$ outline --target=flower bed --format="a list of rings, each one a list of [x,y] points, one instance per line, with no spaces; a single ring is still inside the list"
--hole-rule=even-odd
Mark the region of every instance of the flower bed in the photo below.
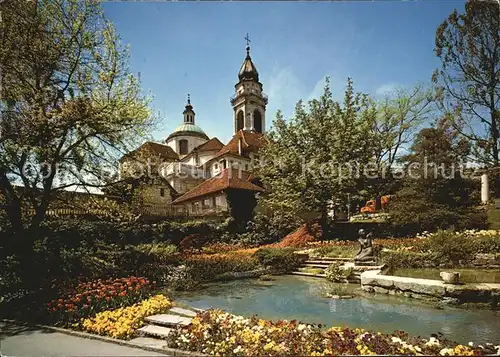
[[[304,355],[311,356],[334,355],[368,355],[372,354],[389,355],[484,355],[500,352],[500,346],[487,345],[482,347],[473,345],[465,346],[444,339],[438,340],[435,336],[427,340],[409,336],[405,332],[397,331],[392,334],[384,334],[364,330],[335,327],[323,329],[321,325],[312,325],[299,323],[295,321],[266,321],[256,317],[248,318],[237,316],[218,310],[209,310],[196,316],[189,326],[179,328],[171,332],[168,338],[169,347],[213,355],[236,356],[261,356]]]
[[[101,280],[80,283],[75,287],[69,288],[59,294],[60,298],[50,301],[46,306],[50,316],[59,324],[64,324],[88,317],[102,311],[127,306],[142,300],[150,295],[154,288],[154,282],[151,282],[145,278],[131,277],[126,278]]]
[[[109,311],[105,311],[98,313],[95,317],[86,319],[79,325],[84,331],[101,335],[106,335],[115,338],[124,339],[128,339],[133,336],[136,330],[144,325],[144,318],[153,315],[165,312],[172,306],[171,302],[163,295],[157,295],[134,305]]]

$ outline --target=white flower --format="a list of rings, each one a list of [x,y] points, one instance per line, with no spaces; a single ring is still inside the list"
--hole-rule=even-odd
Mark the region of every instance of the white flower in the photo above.
[[[473,348],[474,344],[473,342],[469,342],[468,344],[471,348],[472,346]]]
[[[449,348],[444,348],[440,350],[439,354],[443,356],[452,354],[453,353],[453,349]]]
[[[307,325],[303,324],[299,324],[297,328],[300,332],[301,331],[307,328]]]
[[[438,346],[440,344],[438,339],[437,339],[434,337],[430,337],[429,341],[425,344],[428,346],[434,346],[434,345]]]
[[[394,335],[391,339],[393,343],[402,343],[402,340],[398,337],[394,337]]]
[[[240,346],[242,345],[238,345],[234,350],[233,348],[233,353],[236,353],[234,354],[238,353],[244,349]]]

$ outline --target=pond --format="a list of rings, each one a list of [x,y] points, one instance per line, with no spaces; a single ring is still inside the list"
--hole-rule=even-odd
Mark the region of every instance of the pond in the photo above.
[[[421,269],[398,269],[391,273],[391,275],[406,277],[417,278],[441,280],[440,273],[441,271],[460,272],[460,281],[466,283],[500,283],[500,270],[496,269],[487,270],[471,269],[441,269],[423,268]]]
[[[277,276],[275,281],[266,282],[255,279],[238,280],[211,284],[198,291],[180,294],[176,297],[176,301],[198,308],[207,309],[211,307],[219,308],[232,313],[249,317],[257,313],[261,318],[276,320],[280,319],[295,320],[311,323],[320,323],[329,326],[340,326],[357,327],[390,333],[395,330],[401,330],[427,338],[433,333],[441,333],[450,339],[463,343],[471,341],[478,343],[490,342],[495,343],[500,342],[500,311],[480,310],[467,310],[455,308],[438,309],[428,304],[409,298],[371,294],[353,299],[337,300],[323,297],[325,293],[332,290],[335,286],[323,279],[297,276]],[[350,285],[350,289],[358,289],[359,285]]]

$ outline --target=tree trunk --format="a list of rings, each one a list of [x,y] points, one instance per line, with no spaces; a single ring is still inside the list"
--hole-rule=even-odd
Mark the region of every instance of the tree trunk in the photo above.
[[[330,232],[330,228],[328,222],[328,211],[326,206],[321,208],[321,212],[320,221],[321,231],[322,233],[321,240],[328,240],[330,235],[329,232]]]

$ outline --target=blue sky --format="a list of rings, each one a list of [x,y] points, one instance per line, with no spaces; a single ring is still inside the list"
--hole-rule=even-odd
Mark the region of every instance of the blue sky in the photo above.
[[[131,45],[131,68],[134,73],[140,72],[143,90],[151,92],[154,97],[153,108],[161,113],[162,121],[153,135],[154,140],[163,140],[181,121],[187,94],[191,94],[198,124],[210,137],[216,136],[226,143],[233,134],[232,109],[228,99],[233,94],[239,68],[245,57],[245,33],[249,33],[251,40],[251,54],[269,99],[267,114],[268,127],[279,108],[288,117],[293,114],[294,105],[300,99],[309,99],[321,95],[325,76],[331,76],[333,93],[340,100],[347,77],[353,77],[356,90],[379,96],[397,86],[410,87],[417,83],[429,82],[433,70],[440,65],[433,52],[435,30],[453,9],[463,10],[464,0],[394,1],[370,2],[178,2],[106,2],[104,8],[106,17],[114,22],[123,42]]]

